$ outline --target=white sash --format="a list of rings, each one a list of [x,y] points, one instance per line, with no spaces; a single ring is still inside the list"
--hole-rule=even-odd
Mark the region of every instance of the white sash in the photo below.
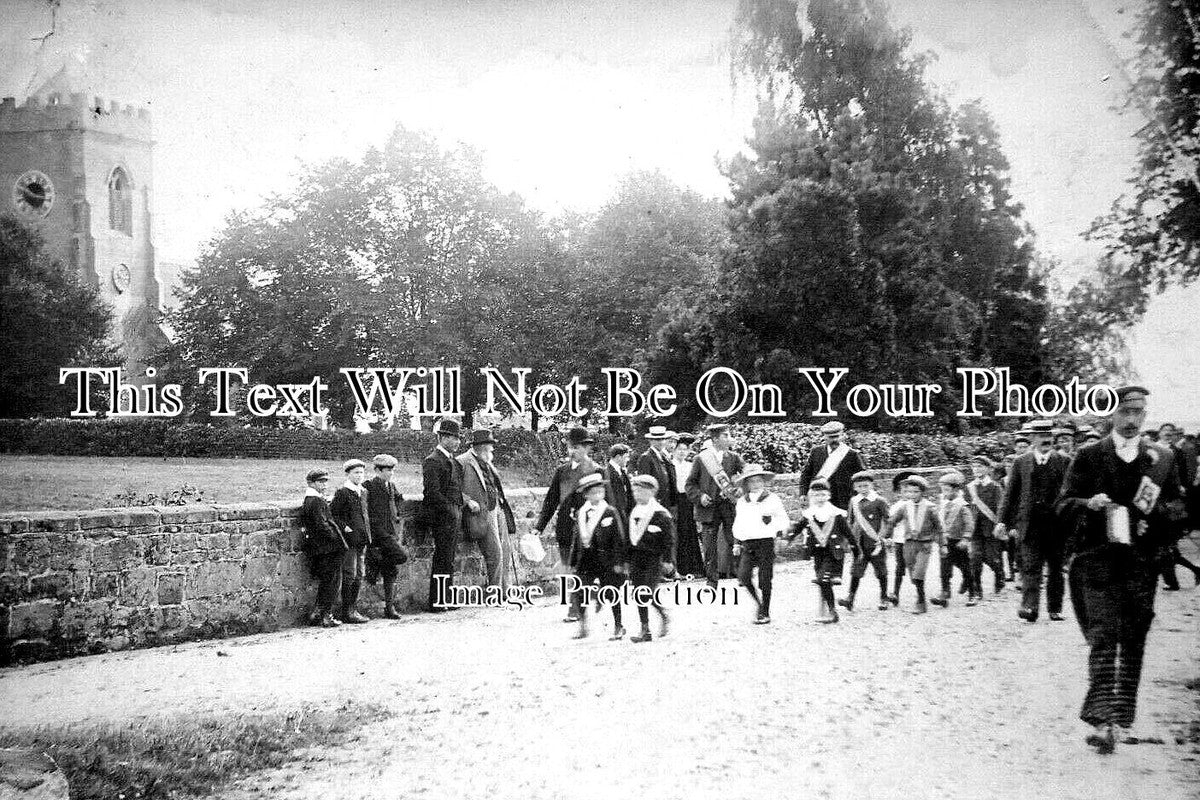
[[[995,512],[984,503],[977,493],[977,485],[973,482],[967,486],[973,506],[993,524],[997,522],[997,517]]]
[[[630,530],[629,532],[631,544],[636,545],[645,534],[651,520],[658,511],[667,511],[657,501],[651,500],[646,507],[647,512],[644,516],[639,516],[641,506],[635,506],[630,516]]]
[[[721,454],[714,448],[707,448],[700,451],[698,457],[703,465],[719,488],[723,496],[732,499],[736,499],[736,491],[729,477],[721,465]]]
[[[820,546],[824,547],[830,538],[837,515],[833,514],[824,524],[820,523],[813,517],[808,517],[809,526],[816,540]]]
[[[852,500],[851,506],[855,523],[868,537],[874,541],[878,542],[880,538],[880,532],[872,527],[863,515],[860,508],[860,504],[865,498],[858,496]]]
[[[850,451],[849,445],[842,443],[839,446],[829,453],[825,461],[815,477],[828,480],[841,464],[845,457]]]

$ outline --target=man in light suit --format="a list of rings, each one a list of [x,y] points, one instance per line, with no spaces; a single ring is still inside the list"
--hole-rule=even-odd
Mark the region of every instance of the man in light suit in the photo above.
[[[1067,457],[1052,449],[1052,421],[1044,420],[1031,423],[1033,448],[1014,461],[1006,488],[999,519],[1008,530],[1016,529],[1020,552],[1023,598],[1018,617],[1031,623],[1036,622],[1039,613],[1043,568],[1048,571],[1046,597],[1050,620],[1061,621],[1064,592],[1063,564],[1064,560],[1065,529],[1056,516],[1054,507],[1070,462]]]
[[[510,556],[509,533],[515,526],[512,512],[504,495],[499,474],[492,463],[492,451],[496,442],[489,430],[475,430],[472,434],[469,450],[456,458],[463,467],[463,527],[467,539],[477,544],[485,560],[488,586],[498,586],[507,592],[508,584],[507,564]]]

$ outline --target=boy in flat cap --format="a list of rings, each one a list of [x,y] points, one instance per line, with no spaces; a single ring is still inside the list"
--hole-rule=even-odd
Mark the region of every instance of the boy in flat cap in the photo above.
[[[651,593],[658,584],[665,564],[669,562],[674,533],[674,522],[669,512],[656,499],[658,488],[657,482],[652,475],[638,475],[631,480],[634,505],[629,515],[628,535],[629,539],[628,574],[632,587],[647,587]],[[632,643],[651,642],[652,636],[649,626],[649,610],[644,602],[639,602],[637,606],[641,629],[638,635],[631,637]],[[666,610],[654,599],[652,603],[660,618],[660,637],[668,634],[669,618]]]
[[[741,457],[732,451],[733,440],[729,424],[713,424],[706,429],[709,440],[692,462],[685,488],[686,493],[693,506],[694,518],[699,527],[706,575],[708,585],[715,588],[720,574],[720,555],[726,547],[732,552],[733,543],[732,528],[736,514],[736,505],[740,492],[733,478],[744,470],[746,465]]]
[[[1017,532],[1019,542],[1023,597],[1019,617],[1031,623],[1037,621],[1040,603],[1043,569],[1048,573],[1046,596],[1050,620],[1063,620],[1061,612],[1064,592],[1063,567],[1065,531],[1053,510],[1070,460],[1052,449],[1051,434],[1054,425],[1048,420],[1031,422],[1035,447],[1014,461],[1002,506],[1000,517],[1006,528]]]
[[[855,494],[850,502],[849,515],[851,534],[856,546],[856,555],[851,568],[851,582],[848,596],[838,600],[836,604],[853,611],[856,593],[868,567],[873,570],[880,587],[879,610],[887,610],[889,606],[887,588],[888,584],[884,530],[888,512],[887,502],[876,492],[874,487],[875,475],[869,471],[861,471],[851,476]]]
[[[973,509],[975,522],[970,539],[970,562],[972,593],[977,602],[983,598],[982,581],[983,565],[987,565],[992,570],[994,590],[998,594],[1004,587],[1005,579],[1002,555],[1007,541],[1007,531],[999,520],[999,511],[1004,489],[995,478],[998,466],[987,456],[979,455],[972,459],[973,472],[978,476],[966,485],[966,496]]]
[[[742,495],[737,501],[732,533],[735,542],[734,555],[740,557],[739,580],[757,605],[755,624],[768,624],[770,620],[770,606],[772,591],[773,566],[775,558],[775,539],[784,535],[792,525],[779,495],[767,490],[767,485],[776,476],[759,465],[748,465],[734,480],[741,488]],[[758,573],[758,590],[754,587],[752,576],[756,569]]]
[[[1170,543],[1174,523],[1182,509],[1177,467],[1170,448],[1138,441],[1146,415],[1148,390],[1132,385],[1116,390],[1118,405],[1112,416],[1112,436],[1081,449],[1070,465],[1056,508],[1073,535],[1067,545],[1072,557],[1070,569],[1071,602],[1089,647],[1089,685],[1079,717],[1094,728],[1085,740],[1101,753],[1112,753],[1116,743],[1116,728],[1129,728],[1134,720],[1146,637],[1152,624],[1160,554]]]
[[[592,460],[590,450],[595,441],[586,428],[574,427],[569,430],[566,437],[568,456],[556,469],[548,487],[539,516],[532,529],[533,533],[538,536],[553,519],[555,526],[555,535],[562,567],[569,570],[571,549],[574,538],[575,515],[583,502],[583,496],[575,491],[581,477],[601,471],[601,467]],[[581,619],[576,595],[564,622],[571,623]]]
[[[845,512],[830,503],[830,483],[823,478],[816,478],[809,485],[808,497],[809,503],[802,513],[803,534],[805,538],[805,551],[812,555],[814,574],[813,583],[818,586],[820,599],[817,621],[823,623],[835,623],[839,622],[833,590],[835,579],[840,579],[844,566],[845,549],[850,549],[858,556],[858,549],[852,536]]]
[[[332,515],[324,493],[330,479],[326,470],[313,470],[306,475],[307,486],[299,517],[302,534],[300,550],[306,554],[311,575],[318,581],[315,607],[309,618],[311,623],[326,627],[336,627],[342,623],[333,618],[333,608],[340,590],[343,557],[348,549],[345,539]]]
[[[363,483],[367,493],[368,512],[372,542],[367,551],[367,569],[365,579],[368,584],[374,585],[376,578],[381,578],[384,598],[384,618],[397,619],[401,617],[395,605],[395,583],[399,573],[399,566],[407,562],[408,557],[399,540],[399,507],[403,497],[391,480],[397,460],[388,454],[377,454],[373,460],[375,475]]]
[[[336,490],[330,508],[333,517],[340,527],[348,547],[344,555],[342,566],[341,607],[339,618],[342,622],[357,624],[368,622],[369,618],[356,608],[365,572],[365,551],[372,541],[366,494],[363,484],[366,474],[366,464],[359,459],[350,459],[343,466],[346,477],[344,484]]]
[[[924,583],[930,557],[936,544],[943,559],[949,554],[945,544],[945,536],[938,511],[924,496],[930,485],[921,475],[910,474],[901,481],[901,501],[893,507],[889,521],[889,529],[894,531],[897,525],[904,524],[903,560],[917,594],[917,601],[912,613],[923,614],[927,611]]]
[[[575,490],[584,501],[576,513],[569,562],[584,586],[594,585],[619,587],[624,581],[625,565],[628,561],[628,544],[623,515],[605,501],[606,485],[601,473],[591,473],[581,477]],[[573,638],[580,639],[587,637],[589,633],[587,618],[588,608],[581,598],[572,602],[579,606],[579,630]],[[624,637],[625,630],[622,624],[621,602],[612,604],[614,625],[613,641]]]
[[[975,606],[974,582],[971,576],[969,548],[974,528],[974,518],[970,507],[962,497],[962,489],[965,484],[965,477],[957,470],[952,470],[938,477],[941,494],[937,510],[946,541],[946,551],[939,563],[941,594],[931,599],[932,604],[947,608],[951,593],[951,586],[954,568],[959,570],[963,586],[968,589],[968,605]]]
[[[813,448],[808,457],[802,470],[799,485],[800,491],[807,493],[811,481],[818,477],[827,481],[831,488],[831,502],[838,508],[847,509],[852,493],[852,475],[868,468],[860,453],[844,441],[845,426],[841,422],[831,421],[821,426],[820,430],[826,442]]]

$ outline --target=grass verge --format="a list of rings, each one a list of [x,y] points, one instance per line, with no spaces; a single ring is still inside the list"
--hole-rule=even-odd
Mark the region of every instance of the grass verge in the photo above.
[[[304,748],[335,746],[351,739],[356,728],[389,717],[392,713],[380,705],[349,702],[334,708],[310,707],[285,712],[198,717],[176,717],[123,724],[93,724],[0,731],[0,747],[29,747],[39,749],[53,757],[68,779],[72,800],[146,800],[208,796],[216,790],[246,776],[296,760]]]

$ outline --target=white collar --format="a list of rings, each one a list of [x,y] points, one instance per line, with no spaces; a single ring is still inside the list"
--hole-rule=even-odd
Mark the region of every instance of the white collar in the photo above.
[[[608,507],[607,503],[603,498],[598,503],[594,505],[589,502],[585,502],[580,508],[581,512],[592,509],[601,513],[602,514]]]
[[[435,448],[440,451],[449,459],[453,459],[455,457],[447,449],[440,444]]]
[[[325,496],[319,492],[311,487],[306,487],[305,497],[318,497],[322,498]]]
[[[1043,465],[1047,463],[1054,451],[1052,450],[1043,454],[1040,450],[1033,450],[1035,461],[1038,465]]]
[[[1132,447],[1137,447],[1139,442],[1139,437],[1137,436],[1129,438],[1123,437],[1114,430],[1111,434],[1116,449],[1120,450]]]
[[[624,474],[625,468],[620,466],[614,461],[610,460],[609,465],[619,474]]]
[[[860,503],[864,501],[872,502],[876,500],[880,497],[876,490],[872,489],[866,495],[856,494],[854,498],[855,501]]]
[[[344,488],[347,488],[353,491],[357,494],[361,494],[363,490],[362,485],[357,485],[353,483],[348,479],[343,484]]]
[[[842,513],[842,510],[837,507],[830,502],[827,502],[819,506],[811,505],[803,511],[805,517],[816,520],[819,524],[825,524],[829,519]]]

